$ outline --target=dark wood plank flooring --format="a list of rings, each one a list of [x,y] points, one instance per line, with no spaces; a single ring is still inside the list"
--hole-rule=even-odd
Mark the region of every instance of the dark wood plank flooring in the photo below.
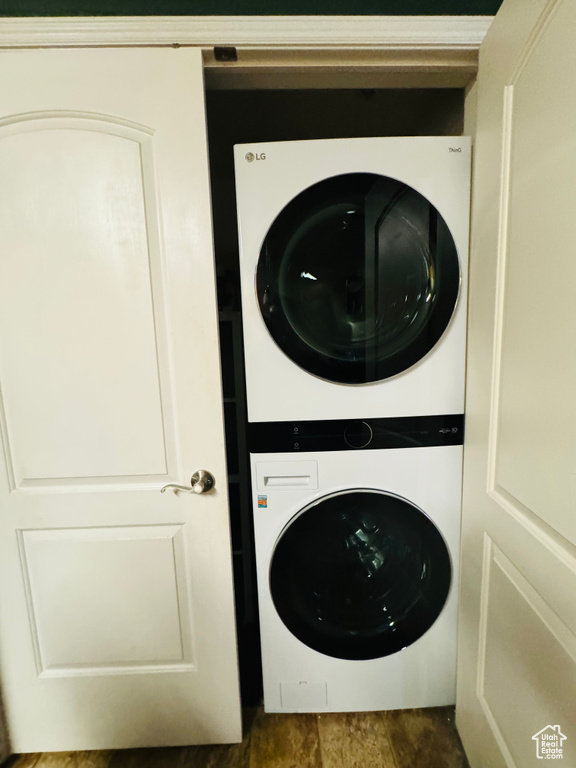
[[[328,714],[266,714],[260,709],[245,711],[245,733],[242,744],[173,748],[27,754],[14,756],[5,764],[5,768],[469,768],[454,722],[454,707],[379,712]]]

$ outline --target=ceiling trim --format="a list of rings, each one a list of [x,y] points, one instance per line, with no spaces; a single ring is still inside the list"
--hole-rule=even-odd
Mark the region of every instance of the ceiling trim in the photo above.
[[[205,47],[220,46],[235,46],[239,48],[280,48],[331,49],[343,46],[350,49],[376,49],[436,51],[477,51],[492,21],[492,16],[166,16],[135,17],[92,17],[0,18],[1,48],[43,47],[180,45]]]

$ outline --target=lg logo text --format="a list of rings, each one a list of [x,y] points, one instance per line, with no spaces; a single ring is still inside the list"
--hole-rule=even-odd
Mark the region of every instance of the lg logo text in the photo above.
[[[245,159],[249,162],[253,162],[255,160],[266,160],[266,154],[262,152],[263,153],[257,153],[255,154],[251,152],[249,152],[245,155]]]

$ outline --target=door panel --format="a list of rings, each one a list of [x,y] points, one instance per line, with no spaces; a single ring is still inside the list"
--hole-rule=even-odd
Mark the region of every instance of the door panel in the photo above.
[[[505,171],[507,175],[507,211],[504,273],[505,287],[501,292],[501,314],[496,330],[499,337],[499,381],[495,383],[496,427],[493,437],[495,486],[564,535],[572,544],[576,544],[576,518],[573,513],[576,496],[575,450],[572,430],[559,425],[576,425],[576,405],[573,386],[576,381],[576,355],[572,350],[569,329],[576,329],[576,303],[572,292],[576,279],[576,260],[566,257],[572,238],[570,231],[576,196],[576,153],[573,148],[576,125],[576,104],[566,99],[563,87],[549,87],[553,73],[572,69],[575,60],[572,51],[571,26],[576,18],[561,2],[556,10],[551,10],[523,52],[523,56],[511,80],[505,110]],[[526,269],[527,258],[533,263]]]
[[[478,679],[478,694],[488,721],[496,734],[504,756],[512,765],[527,766],[535,764],[536,752],[531,736],[542,728],[538,728],[528,733],[526,715],[531,721],[541,719],[546,727],[552,714],[555,722],[559,722],[563,733],[570,734],[573,721],[574,689],[568,681],[573,680],[576,655],[575,637],[528,580],[488,537],[485,545],[484,606],[480,626],[480,639],[481,649]],[[519,718],[519,705],[523,714]]]
[[[201,52],[188,49],[9,51],[0,56],[4,98],[0,126],[0,372],[2,429],[0,571],[2,674],[13,748],[19,752],[227,742],[241,737],[210,207],[204,115]],[[167,482],[188,484],[193,471],[208,468],[216,477],[216,489],[207,495],[159,493]]]
[[[171,402],[162,403],[157,345],[166,346],[165,319],[160,305],[155,312],[152,292],[162,293],[161,258],[157,235],[149,246],[146,223],[158,225],[153,190],[149,190],[150,209],[145,211],[146,175],[151,182],[152,142],[148,131],[128,129],[111,121],[81,118],[47,118],[41,113],[22,116],[0,131],[2,191],[0,230],[0,327],[2,335],[1,376],[10,463],[16,488],[36,486],[45,481],[56,487],[68,488],[81,478],[103,478],[167,474],[166,451],[162,412],[172,410]],[[157,266],[152,280],[151,264]]]
[[[572,251],[573,205],[576,194],[576,107],[565,95],[573,90],[576,59],[569,34],[576,24],[576,8],[567,0],[505,0],[481,50],[473,202],[463,532],[457,723],[472,766],[537,766],[537,743],[531,736],[555,724],[567,738],[563,744],[565,764],[576,763],[576,616],[573,596],[576,584],[576,530],[574,518],[576,447],[576,406],[572,395],[576,378],[576,356],[571,336],[576,323],[576,309],[570,294],[576,275]]]
[[[160,671],[167,667],[193,669],[192,628],[184,564],[183,526],[150,526],[99,528],[69,528],[61,530],[28,530],[19,532],[20,553],[27,589],[27,598],[38,670],[41,677],[73,675],[135,673],[146,667]]]

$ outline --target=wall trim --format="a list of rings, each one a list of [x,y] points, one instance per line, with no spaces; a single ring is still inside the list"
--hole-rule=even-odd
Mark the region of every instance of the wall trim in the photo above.
[[[0,18],[0,48],[107,46],[181,45],[205,47],[228,45],[249,49],[299,48],[308,49],[332,49],[343,46],[349,49],[375,49],[429,51],[477,51],[492,21],[491,16],[159,16],[135,17],[86,17]]]

